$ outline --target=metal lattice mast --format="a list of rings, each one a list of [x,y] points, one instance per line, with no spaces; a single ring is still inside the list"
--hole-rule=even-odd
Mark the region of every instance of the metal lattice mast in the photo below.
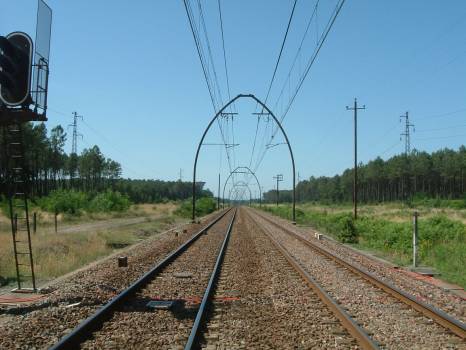
[[[82,137],[83,135],[79,133],[78,132],[78,127],[77,122],[78,118],[81,118],[82,121],[83,117],[77,114],[77,112],[73,112],[73,123],[69,125],[73,127],[72,149],[72,154],[77,154],[77,140],[78,136]]]
[[[414,125],[409,122],[409,113],[407,112],[406,111],[405,115],[400,116],[400,123],[403,117],[404,118],[405,118],[405,132],[400,134],[400,141],[403,136],[405,137],[405,155],[406,155],[410,154],[411,150],[410,135],[410,131],[412,127],[414,133],[414,130],[415,132]]]

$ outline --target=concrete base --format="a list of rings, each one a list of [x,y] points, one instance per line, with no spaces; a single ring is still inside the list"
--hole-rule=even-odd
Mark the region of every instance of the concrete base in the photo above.
[[[37,289],[31,288],[24,288],[18,289],[20,288],[15,288],[10,291],[13,293],[31,294],[41,293],[40,292],[40,290],[36,288]]]
[[[411,271],[420,274],[424,276],[430,276],[430,277],[442,275],[439,272],[434,269],[429,267],[422,266],[420,267],[412,267],[408,269]]]

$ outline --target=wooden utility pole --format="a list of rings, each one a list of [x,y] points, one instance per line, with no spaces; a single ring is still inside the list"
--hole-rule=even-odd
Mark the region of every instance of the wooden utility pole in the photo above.
[[[357,103],[357,99],[355,97],[354,101],[354,105],[355,106],[351,107],[346,106],[346,110],[353,110],[354,112],[354,167],[353,190],[353,216],[356,221],[357,217],[357,197],[358,192],[357,169],[357,165],[358,167],[357,160],[357,111],[366,109],[364,104],[362,107],[358,107]]]
[[[276,204],[278,207],[279,201],[279,182],[282,181],[283,181],[283,176],[282,174],[278,174],[272,178],[276,179]]]
[[[220,176],[220,172],[218,175],[218,193],[217,198],[218,196],[217,201],[217,210],[220,210],[220,183],[221,179]]]

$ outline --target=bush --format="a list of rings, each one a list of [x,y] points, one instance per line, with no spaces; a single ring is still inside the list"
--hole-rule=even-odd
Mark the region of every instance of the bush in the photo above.
[[[55,212],[78,215],[84,210],[91,212],[99,212],[122,211],[128,210],[131,204],[128,196],[110,190],[101,193],[97,193],[93,198],[86,193],[73,190],[53,190],[47,197],[43,197],[38,200],[38,204],[41,209],[50,212]]]
[[[94,212],[100,212],[123,211],[128,210],[131,204],[128,196],[124,195],[117,191],[106,190],[106,192],[100,193],[95,196],[89,203],[89,211]]]
[[[358,236],[356,228],[353,219],[351,215],[346,215],[338,219],[338,229],[336,233],[337,237],[341,242],[346,243],[358,243]]]
[[[88,197],[85,193],[77,191],[71,190],[60,190],[53,190],[47,197],[43,197],[38,200],[39,207],[44,210],[51,212],[57,211],[61,213],[75,214],[79,214],[81,210],[87,206],[88,201]]]
[[[195,212],[196,216],[203,216],[215,211],[216,209],[216,200],[212,197],[202,197],[196,201],[196,208]],[[192,214],[192,200],[185,200],[181,204],[175,212],[176,215],[189,218]]]

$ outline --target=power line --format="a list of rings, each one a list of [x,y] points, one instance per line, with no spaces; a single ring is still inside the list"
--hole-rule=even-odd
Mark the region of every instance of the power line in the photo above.
[[[291,107],[308,74],[310,70],[328,35],[337,17],[340,12],[342,7],[344,4],[345,0],[339,0],[339,2],[336,6],[333,14],[329,20],[325,29],[321,36],[320,41],[316,49],[310,59],[304,73],[300,79],[298,84],[290,100],[284,113],[281,118],[281,122],[283,121]]]
[[[225,43],[224,35],[223,22],[222,16],[221,5],[220,0],[218,0],[218,7],[220,22],[221,32],[222,42],[223,52],[224,62],[224,66],[226,78],[227,88],[229,100],[231,100],[230,87],[229,82],[229,78],[227,64],[226,56]]]
[[[281,46],[274,70],[268,89],[264,103],[265,104],[267,103],[272,86],[275,78],[278,67],[286,41],[289,31],[290,26],[292,21],[295,9],[297,2],[297,0],[295,0],[292,9],[288,22],[284,37]],[[260,117],[258,117],[256,128],[251,156],[249,166],[251,166],[256,144],[258,130],[259,120]]]
[[[192,11],[189,3],[188,0],[184,0],[184,2],[186,13],[188,17],[189,22],[192,33],[196,46],[198,55],[200,60],[204,75],[207,86],[211,99],[212,105],[215,113],[217,110],[212,90],[205,65],[203,57],[201,53],[201,49],[199,40],[194,27],[192,16]]]
[[[315,3],[314,9],[309,19],[304,33],[297,51],[292,64],[286,80],[285,81],[283,85],[279,95],[276,101],[274,106],[274,110],[276,110],[276,108],[283,95],[284,90],[287,84],[290,80],[292,71],[293,71],[296,64],[297,60],[300,56],[303,45],[308,33],[313,19],[316,18],[316,22],[317,20],[317,12],[319,1],[320,0],[317,0],[316,5]],[[318,35],[318,31],[316,34]],[[316,42],[317,46],[318,42]]]
[[[191,30],[195,43],[199,59],[200,60],[206,83],[209,93],[214,111],[214,113],[217,113],[218,108],[216,105],[213,88],[209,78],[208,68],[206,66],[205,60],[203,54],[201,43],[198,32],[195,27],[194,22],[192,10],[190,4],[188,0],[184,0],[185,9],[187,15]],[[217,124],[219,128],[224,144],[226,143],[224,132],[220,123],[217,118]],[[232,169],[229,151],[225,146],[226,153],[230,170]],[[211,55],[212,65],[214,65],[214,63]],[[204,28],[205,32],[206,30],[205,26]]]
[[[280,119],[280,122],[284,122],[283,121],[290,109],[307,76],[309,72],[329,33],[345,2],[345,0],[339,0],[320,38],[320,40],[317,46],[309,60],[305,70],[298,83],[295,89],[283,114]],[[268,148],[265,148],[257,164],[254,168],[255,172],[262,162],[264,158]],[[272,141],[279,129],[276,125],[275,130],[272,134],[270,143]]]
[[[442,139],[446,139],[460,137],[464,137],[466,136],[465,134],[461,134],[459,135],[452,135],[446,136],[434,137],[424,138],[414,139],[417,141],[424,141],[431,140]]]
[[[204,33],[206,42],[207,44],[208,52],[212,68],[214,75],[216,89],[220,100],[220,105],[223,106],[224,104],[222,95],[220,90],[220,86],[214,62],[208,33],[200,0],[197,0],[200,17],[200,19]],[[236,154],[235,149],[232,150],[233,156],[233,168],[236,164]],[[233,116],[232,118],[232,138],[234,144]],[[223,31],[223,25],[221,20],[222,40],[223,44],[224,44]],[[224,51],[225,65],[226,67],[226,62],[225,51]],[[230,151],[226,148],[227,153]],[[223,45],[223,49],[225,50],[225,48]],[[227,83],[228,81],[228,75],[227,77]],[[228,88],[228,94],[229,92],[229,86]],[[231,112],[231,105],[230,107],[229,107]],[[227,128],[227,134],[229,132]],[[219,107],[216,108],[219,109]]]
[[[435,118],[439,118],[454,115],[459,113],[464,112],[466,111],[466,108],[461,108],[463,109],[460,109],[453,111],[440,114],[427,116],[419,118],[416,118],[416,120],[421,120]]]
[[[275,66],[271,81],[270,82],[266,96],[264,104],[266,104],[273,84],[280,61],[282,54],[286,41],[291,23],[293,18],[294,13],[297,2],[297,0],[295,0],[293,6],[289,19],[285,33],[281,46],[280,50]]]
[[[216,71],[212,53],[210,42],[208,35],[207,29],[204,18],[202,7],[200,0],[197,0],[200,16],[202,27],[204,32],[205,38],[207,45],[208,53],[214,75],[215,83],[218,94],[218,96],[220,100],[220,105],[223,106],[223,100],[222,95],[220,90],[220,86],[218,80],[217,72]]]
[[[399,145],[401,141],[397,141],[396,143],[390,146],[384,150],[384,151],[380,153],[380,157],[381,156],[385,154],[389,151],[393,149],[395,147]]]
[[[128,172],[132,173],[137,176],[138,176],[143,179],[147,177],[144,176],[140,173],[131,168],[124,164],[120,164],[122,168],[123,168]],[[84,144],[86,144],[90,150],[93,146],[84,140],[83,141]]]
[[[417,133],[421,132],[427,132],[436,131],[449,130],[464,127],[466,127],[466,124],[463,124],[459,125],[451,126],[440,128],[425,129],[417,130]]]

